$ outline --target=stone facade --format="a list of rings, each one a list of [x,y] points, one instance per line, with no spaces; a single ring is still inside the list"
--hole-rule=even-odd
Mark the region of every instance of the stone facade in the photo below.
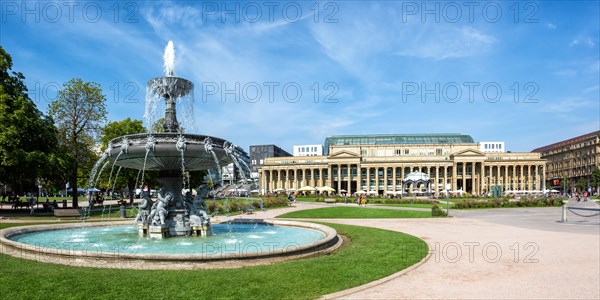
[[[545,173],[546,161],[541,158],[539,153],[482,153],[476,143],[463,144],[409,144],[369,145],[331,145],[327,156],[267,158],[259,170],[261,191],[272,192],[278,189],[290,190],[306,186],[317,187],[330,186],[338,192],[344,190],[351,194],[359,190],[372,191],[382,196],[389,192],[418,193],[439,195],[445,191],[462,191],[477,195],[488,194],[492,186],[500,186],[505,193],[511,191],[540,191],[545,181]],[[425,184],[421,182],[407,186],[404,180],[408,174],[416,171],[424,173],[429,181]]]
[[[567,180],[567,191],[573,191],[572,188],[580,179],[589,180],[594,169],[600,167],[600,131],[590,133],[580,136],[535,149],[531,152],[539,153],[543,159],[548,160],[546,177],[551,187],[563,190],[564,186],[563,180]]]

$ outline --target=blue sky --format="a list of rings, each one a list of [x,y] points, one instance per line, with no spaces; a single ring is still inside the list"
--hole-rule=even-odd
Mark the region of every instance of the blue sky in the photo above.
[[[175,45],[175,74],[195,82],[195,133],[219,136],[245,148],[257,144],[276,144],[291,152],[293,145],[322,143],[325,137],[338,134],[403,133],[463,133],[472,135],[476,141],[505,141],[509,151],[524,151],[600,129],[600,78],[599,1],[482,2],[402,1],[277,2],[227,1],[69,2],[20,2],[2,1],[0,8],[0,43],[13,57],[14,69],[24,73],[33,98],[44,112],[55,95],[56,87],[74,77],[100,83],[108,100],[109,120],[143,119],[146,81],[163,74],[162,52],[170,39]]]

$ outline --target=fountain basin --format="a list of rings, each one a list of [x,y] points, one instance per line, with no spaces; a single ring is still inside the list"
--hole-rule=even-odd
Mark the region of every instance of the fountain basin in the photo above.
[[[0,251],[9,255],[51,263],[56,263],[79,266],[115,268],[158,269],[231,268],[259,264],[267,264],[292,259],[329,253],[341,246],[341,240],[332,228],[319,224],[278,220],[255,220],[237,220],[231,224],[214,224],[215,235],[204,238],[150,239],[137,237],[136,229],[131,222],[93,223],[84,225],[74,224],[40,225],[9,228],[0,231]],[[43,236],[45,235],[56,236],[49,241],[41,237],[38,243],[28,237]],[[112,234],[112,238],[103,242],[97,239],[103,236],[103,232]],[[60,235],[69,240],[66,244],[61,242]]]
[[[122,136],[111,140],[108,160],[116,165],[121,167],[140,170],[144,168],[144,162],[146,155],[149,138],[153,138],[153,147],[148,153],[146,161],[145,170],[181,170],[182,166],[182,153],[177,147],[178,140],[182,137],[185,139],[185,149],[183,152],[183,156],[185,164],[185,169],[190,171],[211,169],[219,167],[216,162],[212,154],[206,150],[205,140],[208,136],[212,141],[212,150],[215,154],[220,166],[227,165],[233,161],[226,153],[223,146],[226,141],[222,139],[209,136],[194,134],[164,133],[145,133]]]
[[[160,97],[167,96],[170,98],[177,98],[182,97],[188,94],[194,87],[193,83],[186,79],[178,77],[172,76],[167,76],[165,77],[160,77],[154,78],[148,81],[147,86],[149,90]]]

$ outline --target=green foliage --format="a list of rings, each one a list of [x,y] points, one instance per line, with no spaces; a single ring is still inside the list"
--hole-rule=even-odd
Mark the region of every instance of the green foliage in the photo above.
[[[399,210],[360,207],[356,206],[338,206],[326,208],[321,208],[297,211],[288,213],[278,216],[278,218],[329,218],[333,219],[348,218],[355,218],[359,219],[372,218],[430,218],[431,214],[427,211]]]
[[[587,189],[589,182],[583,178],[580,178],[575,185],[575,186],[579,192],[583,191],[583,190]]]
[[[34,102],[28,96],[23,74],[19,72],[12,71],[12,58],[0,45],[0,182],[13,184],[31,189],[35,185],[38,178],[50,185],[63,179],[61,175],[64,174],[65,167],[71,160],[65,149],[58,146],[56,131],[52,119],[42,114],[37,108]]]
[[[208,200],[206,201],[208,213],[221,213],[228,212],[233,213],[240,212],[244,206],[252,206],[255,208],[260,208],[260,199],[252,198],[245,199],[243,198],[230,198],[232,199]],[[263,202],[263,208],[268,208],[287,207],[288,203],[287,199],[279,198],[271,196],[266,197],[262,198]]]
[[[600,187],[600,168],[595,168],[592,172],[591,177],[590,184],[595,187]]]
[[[431,215],[434,217],[443,217],[447,216],[446,212],[441,209],[438,205],[433,205],[431,211]]]
[[[562,198],[533,198],[523,199],[512,201],[506,198],[502,198],[497,201],[493,200],[486,200],[482,201],[472,200],[465,200],[457,202],[454,204],[453,208],[459,209],[482,208],[523,207],[544,207],[548,206],[551,207],[562,206],[564,203]]]
[[[151,132],[156,133],[163,133],[164,131],[163,124],[164,126],[164,118],[159,118],[153,125],[152,123]]]
[[[374,200],[373,203],[394,204],[439,204],[439,201],[435,200],[412,199],[397,199],[393,198],[395,199],[386,199],[380,200],[377,202],[378,200]]]
[[[126,135],[144,133],[146,131],[141,120],[132,120],[128,118],[121,121],[116,121],[110,122],[102,128],[100,141],[101,141],[103,151],[107,146],[109,141],[115,138]]]
[[[82,174],[88,174],[97,157],[93,151],[94,142],[94,138],[99,133],[103,123],[105,122],[107,113],[106,108],[106,99],[100,87],[97,83],[89,82],[85,82],[77,77],[64,84],[62,89],[58,93],[58,97],[49,106],[49,114],[53,117],[57,124],[59,141],[65,148],[69,150],[74,159],[69,169],[71,189],[76,190],[79,178],[83,183],[87,177]],[[73,192],[73,205],[77,207],[77,198]],[[79,168],[84,167],[85,171]]]

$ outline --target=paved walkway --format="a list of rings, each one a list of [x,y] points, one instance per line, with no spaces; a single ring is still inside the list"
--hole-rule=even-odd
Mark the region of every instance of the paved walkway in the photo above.
[[[458,211],[450,211],[454,218],[440,219],[368,219],[354,220],[324,219],[318,221],[374,227],[404,232],[421,238],[429,244],[431,256],[429,260],[419,267],[403,275],[376,286],[368,286],[361,290],[348,294],[343,291],[335,294],[351,299],[446,299],[450,298],[471,299],[600,299],[600,217],[588,219],[569,214],[570,223],[565,224],[556,222],[560,219],[561,208],[517,208]],[[305,209],[324,206],[321,204],[299,203],[297,209]],[[265,216],[287,211],[292,209],[266,211]]]

